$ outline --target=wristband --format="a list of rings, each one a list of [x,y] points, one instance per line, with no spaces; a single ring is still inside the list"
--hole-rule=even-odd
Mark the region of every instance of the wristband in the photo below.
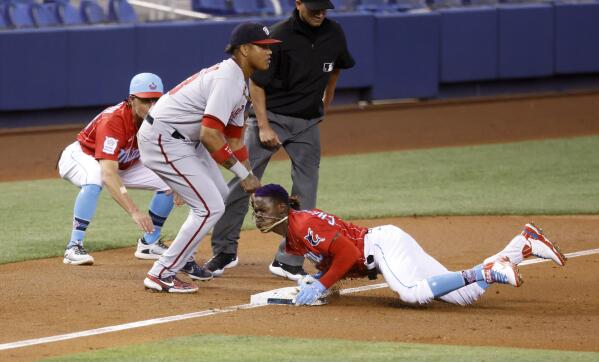
[[[248,151],[247,146],[244,145],[243,147],[239,149],[234,151],[233,154],[240,162],[243,162],[249,158],[249,154]]]
[[[251,174],[241,162],[237,162],[228,169],[235,174],[240,180],[244,180],[246,178]]]
[[[227,138],[241,138],[243,134],[243,126],[227,125],[224,130],[224,133]]]
[[[220,149],[211,153],[212,158],[218,163],[222,165],[225,161],[229,159],[233,154],[228,144],[225,143]]]

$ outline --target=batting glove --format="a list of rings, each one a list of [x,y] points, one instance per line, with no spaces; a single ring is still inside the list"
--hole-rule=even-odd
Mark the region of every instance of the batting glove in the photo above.
[[[313,283],[307,284],[302,285],[300,290],[296,298],[295,305],[310,305],[318,300],[323,295],[326,290],[325,286],[316,279]]]

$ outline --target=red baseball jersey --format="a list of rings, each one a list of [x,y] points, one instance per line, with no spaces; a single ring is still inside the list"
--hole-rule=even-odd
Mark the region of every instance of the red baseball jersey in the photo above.
[[[362,277],[367,275],[367,271],[364,263],[364,236],[368,233],[368,228],[358,226],[345,221],[334,215],[326,213],[318,209],[297,211],[291,209],[288,218],[288,232],[286,240],[286,251],[291,254],[298,255],[302,255],[316,264],[317,268],[325,272],[325,274],[332,262],[332,256],[329,250],[332,242],[340,236],[350,241],[359,251],[359,258],[353,261],[353,266],[343,277]]]
[[[131,108],[127,106],[126,102],[122,102],[106,109],[98,115],[78,134],[77,139],[85,153],[99,160],[104,159],[118,161],[119,165],[119,169],[123,170],[128,168],[138,161],[139,157],[139,152],[136,135],[138,130],[133,121],[133,116]]]

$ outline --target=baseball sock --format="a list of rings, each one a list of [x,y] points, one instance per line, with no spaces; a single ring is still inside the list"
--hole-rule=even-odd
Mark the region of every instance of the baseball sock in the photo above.
[[[73,226],[71,237],[67,247],[67,249],[76,245],[82,245],[85,235],[86,230],[95,213],[99,196],[102,189],[99,185],[92,184],[83,185],[75,201],[74,209]]]
[[[461,272],[447,272],[447,273],[438,275],[431,277],[427,278],[426,280],[435,298],[440,297],[453,291],[463,287],[466,285],[466,281]]]
[[[173,208],[173,194],[168,195],[163,191],[157,191],[154,195],[150,203],[149,210],[149,214],[152,220],[154,227],[154,232],[150,233],[144,233],[142,240],[143,243],[148,244],[154,244],[159,238],[163,225]]]

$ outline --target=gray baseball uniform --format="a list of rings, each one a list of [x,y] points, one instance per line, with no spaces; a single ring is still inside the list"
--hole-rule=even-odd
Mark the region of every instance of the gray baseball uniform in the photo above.
[[[206,149],[199,141],[202,117],[209,115],[228,125],[243,126],[244,111],[247,101],[247,87],[242,70],[231,58],[209,68],[205,69],[189,78],[162,97],[150,111],[138,134],[139,148],[142,162],[164,180],[174,191],[180,195],[191,208],[189,215],[168,250],[156,261],[149,274],[159,278],[167,277],[174,274],[182,268],[186,262],[193,260],[193,256],[201,240],[224,213],[224,201],[229,191],[217,164]]]

